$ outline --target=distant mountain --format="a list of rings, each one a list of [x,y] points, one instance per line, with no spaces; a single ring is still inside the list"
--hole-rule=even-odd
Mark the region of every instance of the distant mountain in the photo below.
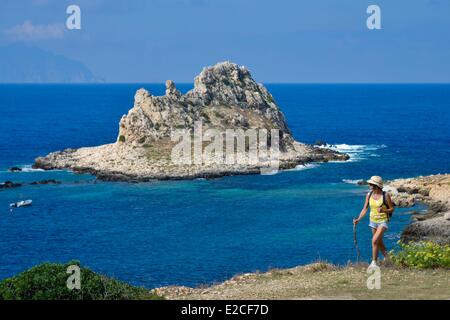
[[[81,62],[34,47],[21,44],[13,44],[6,46],[0,46],[0,83],[52,83],[103,82],[100,78],[95,77],[91,71]]]

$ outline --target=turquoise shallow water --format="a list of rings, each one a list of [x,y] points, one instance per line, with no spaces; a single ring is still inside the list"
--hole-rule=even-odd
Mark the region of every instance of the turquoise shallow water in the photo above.
[[[0,191],[0,278],[5,278],[43,261],[64,262],[75,258],[95,270],[131,283],[153,287],[170,284],[195,285],[223,280],[237,273],[303,264],[320,259],[342,264],[355,259],[351,219],[360,212],[366,188],[343,182],[379,174],[387,178],[405,177],[450,171],[450,137],[448,125],[450,118],[450,85],[268,85],[269,89],[281,107],[297,139],[308,142],[323,139],[352,155],[351,162],[314,165],[269,176],[237,176],[211,180],[173,181],[137,184],[100,182],[87,175],[77,175],[62,171],[44,172],[27,169],[35,157],[55,150],[112,142],[117,135],[118,120],[131,106],[134,92],[140,85],[21,86],[5,85],[0,87],[1,128],[0,139],[0,181],[11,180],[21,182],[54,179],[63,181],[61,185],[24,186],[17,189]],[[403,227],[410,222],[409,209],[398,209],[386,237],[390,247],[394,246]],[[358,228],[359,241],[364,259],[370,258],[370,233],[365,220]],[[9,213],[7,204],[22,199],[33,199],[33,206]],[[12,165],[24,166],[27,172],[10,173],[5,170]],[[164,85],[143,85],[156,94],[162,94]],[[187,90],[191,85],[182,85],[181,90]]]

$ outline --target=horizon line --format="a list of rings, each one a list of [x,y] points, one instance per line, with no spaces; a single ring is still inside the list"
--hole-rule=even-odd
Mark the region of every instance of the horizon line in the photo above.
[[[259,83],[266,85],[450,85],[450,82],[261,82],[255,81]],[[165,81],[161,82],[138,82],[132,81],[134,82],[0,82],[0,86],[3,85],[125,85],[142,84],[165,85]],[[194,82],[174,82],[175,84],[188,85],[194,85]]]

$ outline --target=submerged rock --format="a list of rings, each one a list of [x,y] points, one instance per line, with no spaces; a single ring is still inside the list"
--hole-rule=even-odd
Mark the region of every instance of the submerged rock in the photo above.
[[[10,181],[6,181],[2,183],[0,183],[0,189],[8,189],[21,187],[25,185],[41,185],[56,184],[60,184],[63,182],[53,179],[48,179],[50,180],[33,181],[35,182],[27,183],[17,183]]]
[[[0,183],[0,189],[7,189],[16,188],[22,186],[22,184],[20,183],[15,183],[11,181],[6,181],[2,183]]]
[[[61,184],[61,182],[54,179],[50,179],[48,180],[36,181],[29,184],[34,185],[39,185],[56,184]]]
[[[238,163],[212,163],[200,162],[179,164],[172,161],[171,154],[176,142],[171,139],[173,133],[184,129],[189,135],[193,134],[196,124],[201,123],[200,130],[204,133],[211,129],[222,133],[230,129],[234,130],[263,129],[270,133],[272,129],[279,129],[279,165],[281,169],[293,168],[297,165],[312,162],[326,162],[332,160],[344,161],[349,159],[348,155],[323,148],[316,147],[295,141],[283,115],[273,97],[264,86],[255,82],[246,68],[229,62],[223,62],[204,69],[195,79],[193,89],[182,95],[171,80],[166,81],[166,91],[164,96],[154,96],[146,89],[140,89],[135,93],[134,106],[120,120],[116,143],[95,147],[65,150],[61,152],[55,152],[35,160],[34,168],[51,169],[68,169],[78,172],[91,173],[104,180],[148,181],[154,179],[185,179],[218,177],[226,175],[259,173],[267,164],[267,160],[263,159],[254,164]],[[242,159],[247,156],[242,151],[236,150],[236,159]]]
[[[10,168],[9,167],[8,171],[13,172],[21,172],[22,170],[22,168],[15,166]]]

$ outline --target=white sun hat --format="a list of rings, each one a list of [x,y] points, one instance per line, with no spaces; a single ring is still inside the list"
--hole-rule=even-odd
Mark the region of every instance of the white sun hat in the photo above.
[[[372,176],[368,181],[367,179],[367,183],[378,186],[381,189],[383,189],[383,179],[379,176]]]

